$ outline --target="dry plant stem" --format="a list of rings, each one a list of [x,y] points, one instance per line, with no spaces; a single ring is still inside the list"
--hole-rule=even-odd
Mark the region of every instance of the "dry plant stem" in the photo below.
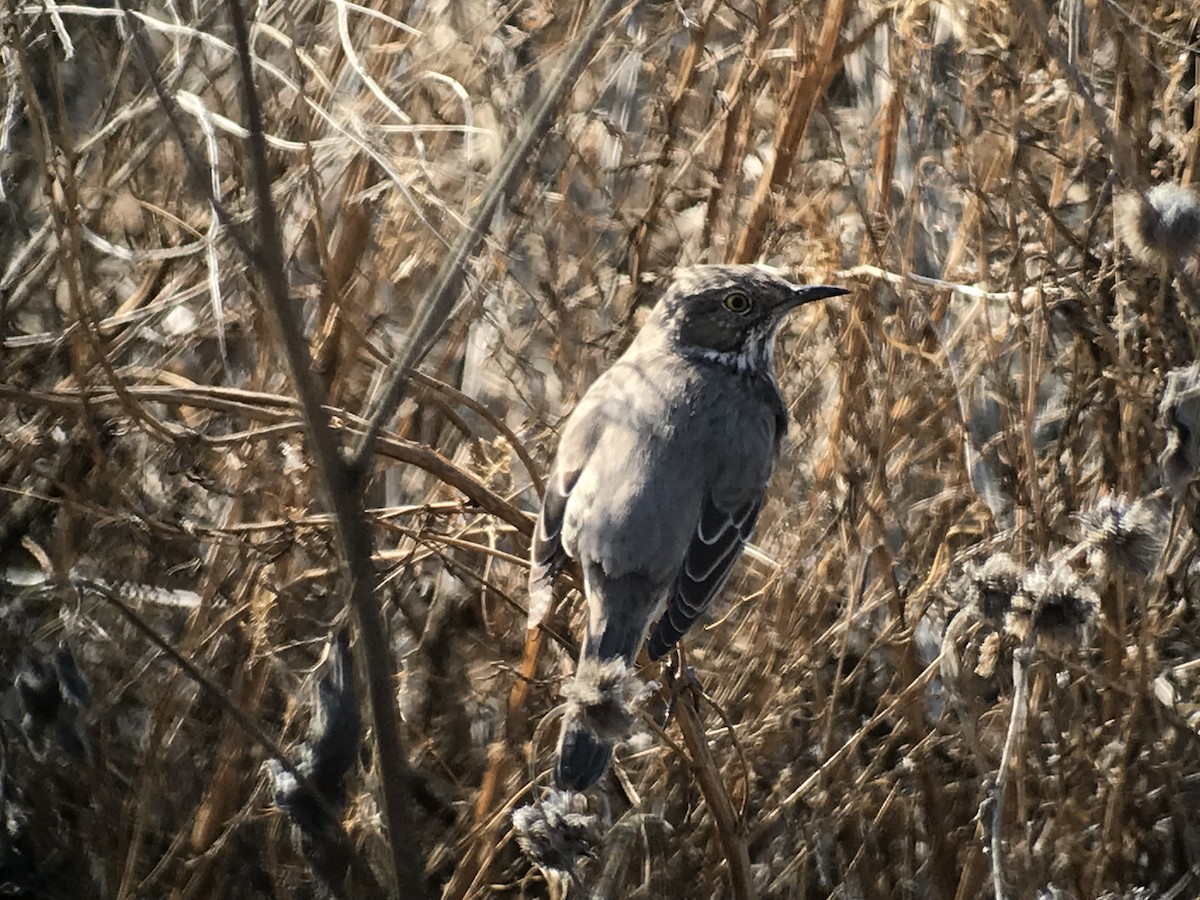
[[[522,739],[527,728],[528,717],[525,707],[531,683],[536,676],[538,657],[547,632],[539,628],[527,633],[521,664],[509,694],[504,738],[493,743],[488,752],[488,765],[474,803],[475,834],[469,851],[464,858],[473,864],[458,866],[442,895],[442,900],[459,900],[467,895],[478,880],[491,866],[498,848],[499,833],[507,823],[504,817],[493,814],[496,798],[510,769],[515,741]],[[510,797],[509,806],[514,802]]]
[[[601,0],[585,30],[577,39],[562,67],[540,98],[521,135],[510,147],[500,163],[489,188],[468,225],[460,235],[440,268],[436,279],[423,300],[403,349],[386,369],[381,378],[381,387],[364,413],[369,423],[353,454],[353,467],[356,472],[365,472],[377,437],[399,406],[408,377],[407,372],[421,360],[448,323],[463,282],[468,262],[486,238],[493,217],[502,200],[510,193],[524,171],[522,165],[529,154],[545,136],[562,97],[574,84],[592,55],[605,24],[622,4],[621,0]]]
[[[312,372],[307,347],[289,302],[277,217],[271,199],[261,112],[254,83],[245,22],[236,0],[228,0],[235,34],[251,136],[250,145],[255,178],[257,209],[256,221],[261,239],[258,253],[248,252],[262,278],[271,315],[299,398],[314,459],[330,506],[333,510],[350,581],[350,601],[358,622],[381,775],[385,816],[397,890],[416,898],[425,897],[424,867],[411,816],[408,767],[401,742],[392,686],[393,675],[385,624],[375,597],[376,574],[371,557],[371,543],[358,478],[352,478],[340,454]],[[501,179],[490,206],[464,238],[444,286],[442,307],[453,301],[452,289],[461,279],[461,267],[482,238],[508,182]],[[391,412],[384,406],[359,444],[356,471],[361,472],[375,444],[374,434]],[[413,362],[419,348],[416,342],[438,306],[427,306],[407,348]],[[398,403],[404,372],[411,363],[404,363],[392,393]],[[181,141],[193,172],[200,170],[185,141]],[[513,153],[507,179],[511,182],[520,156]],[[581,67],[585,42],[581,42],[572,61]],[[594,40],[603,17],[599,13],[588,36]],[[156,79],[155,84],[170,114],[173,110]],[[553,106],[549,96],[541,111],[547,119]],[[150,55],[140,32],[142,53]],[[540,129],[531,126],[530,143]],[[565,77],[556,85],[561,91]],[[147,62],[148,71],[157,70]]]
[[[1096,101],[1092,91],[1075,65],[1069,62],[1065,48],[1051,35],[1051,27],[1044,11],[1030,0],[1020,0],[1019,4],[1023,15],[1031,26],[1031,32],[1039,36],[1048,53],[1057,60],[1073,90],[1082,99],[1100,138],[1110,152],[1110,161],[1123,177],[1128,173],[1121,171],[1124,162],[1132,158],[1131,154],[1121,152],[1117,136],[1108,125],[1106,114]]]
[[[1012,772],[1012,761],[1017,742],[1024,733],[1029,705],[1027,672],[1034,653],[1031,646],[1026,645],[1014,651],[1013,666],[1013,706],[995,784],[990,833],[993,889],[996,900],[1006,900],[1003,872],[1003,810],[1005,790]]]
[[[765,4],[759,3],[756,32],[750,40],[750,50],[740,61],[727,83],[726,93],[728,97],[722,142],[715,166],[713,182],[707,197],[702,246],[712,246],[720,224],[726,185],[733,181],[733,172],[744,151],[749,117],[746,112],[748,101],[747,81],[759,71],[758,58],[763,37],[768,28],[768,11]]]
[[[986,868],[985,855],[979,845],[974,845],[967,848],[967,856],[960,875],[957,889],[953,896],[954,900],[978,900],[986,877]]]
[[[371,557],[371,540],[359,484],[352,478],[341,456],[311,369],[311,360],[289,296],[277,215],[273,204],[261,109],[255,84],[246,24],[238,0],[228,0],[228,10],[233,28],[250,133],[250,147],[256,205],[255,223],[261,241],[253,259],[265,289],[267,310],[275,326],[303,412],[308,438],[328,503],[335,513],[337,529],[350,583],[350,602],[357,620],[377,750],[395,893],[419,899],[428,895],[424,877],[424,864],[412,815],[408,766],[401,742],[386,625],[376,597],[376,573]]]
[[[1150,608],[1151,598],[1161,596],[1164,569],[1160,560],[1153,579],[1138,591],[1137,634],[1137,653],[1134,678],[1129,679],[1122,666],[1118,665],[1116,675],[1122,684],[1133,683],[1132,697],[1123,708],[1119,746],[1124,748],[1117,762],[1115,776],[1109,776],[1102,829],[1102,847],[1106,848],[1095,867],[1094,893],[1099,893],[1105,877],[1115,862],[1113,853],[1108,848],[1118,845],[1116,837],[1122,811],[1130,800],[1126,784],[1133,759],[1137,725],[1146,713],[1144,707],[1146,699],[1152,692],[1150,666],[1150,647],[1153,641]],[[1117,575],[1105,593],[1106,597],[1117,591],[1119,610],[1123,610],[1125,603],[1124,588],[1128,582],[1123,575]],[[1124,645],[1125,624],[1121,621],[1118,644]],[[1106,635],[1119,626],[1115,618],[1111,627],[1101,630]],[[1124,661],[1124,649],[1118,646],[1119,662]],[[1105,711],[1105,722],[1113,715]],[[1164,555],[1170,545],[1169,541],[1164,546]]]
[[[508,752],[503,743],[498,741],[492,744],[488,751],[489,768],[485,774],[475,804],[475,827],[469,838],[470,844],[464,851],[441,895],[441,900],[462,900],[472,892],[487,875],[500,843],[500,835],[507,823],[504,816],[491,816],[489,807],[482,816],[480,806],[485,802],[490,806],[503,778],[507,775]]]
[[[1044,373],[1045,348],[1048,337],[1043,305],[1040,301],[1033,306],[1030,317],[1032,321],[1025,339],[1020,344],[1026,375],[1023,394],[1022,426],[1019,433],[1025,464],[1024,472],[1037,473],[1037,455],[1033,439],[1033,434],[1037,418],[1037,386],[1041,384]],[[1026,480],[1029,510],[1032,517],[1037,546],[1047,546],[1045,509],[1040,481],[1035,474]]]
[[[897,66],[898,76],[891,87],[882,112],[881,136],[877,147],[873,170],[873,177],[868,184],[867,203],[869,214],[863,216],[864,223],[879,221],[890,205],[890,197],[895,169],[897,137],[908,90],[907,78]],[[879,261],[884,259],[874,228],[866,226],[860,246],[859,259],[865,258],[872,250]],[[827,103],[822,102],[822,114],[829,118]],[[846,156],[838,134],[839,151],[844,159]],[[832,133],[837,134],[835,127]]]
[[[674,709],[697,781],[713,816],[724,853],[729,866],[733,895],[738,900],[748,900],[755,895],[747,845],[733,802],[726,788],[707,742],[703,725],[699,718],[692,689],[688,686],[685,701],[676,703]]]
[[[416,370],[410,370],[408,376],[427,388],[441,393],[472,410],[483,418],[502,436],[507,440],[525,469],[539,498],[544,494],[544,481],[527,449],[512,430],[483,404],[463,393],[452,386]]]
[[[1109,154],[1109,162],[1124,183],[1141,192],[1146,182],[1141,173],[1132,163],[1136,158],[1127,133],[1113,130],[1108,124],[1106,114],[1095,98],[1090,86],[1077,67],[1068,60],[1066,49],[1054,38],[1044,10],[1031,0],[1020,0],[1021,13],[1031,25],[1031,29],[1040,39],[1049,55],[1057,61],[1073,91],[1081,97],[1099,137]],[[1172,268],[1178,288],[1193,305],[1199,303],[1196,286],[1188,275],[1182,260],[1172,252]],[[1145,209],[1149,206],[1143,196],[1140,201]]]
[[[665,136],[658,156],[655,176],[646,213],[642,217],[635,230],[630,258],[631,262],[629,276],[634,285],[638,284],[642,266],[641,261],[646,257],[648,241],[656,222],[666,190],[666,174],[675,145],[675,140],[678,133],[678,120],[682,106],[692,85],[697,69],[697,63],[704,50],[711,21],[717,5],[716,0],[706,0],[692,34],[692,40],[683,56],[676,86],[666,116],[663,129]]]
[[[939,673],[940,660],[934,659],[919,676],[901,690],[883,709],[878,711],[867,721],[827,760],[800,785],[774,807],[761,816],[751,837],[751,843],[757,842],[761,835],[766,833],[800,801],[809,795],[820,783],[833,777],[837,769],[855,753],[874,728],[894,717],[896,713],[908,707]]]
[[[986,291],[973,285],[963,284],[911,273],[895,273],[873,265],[861,264],[834,273],[834,277],[841,279],[859,277],[872,277],[894,284],[926,289],[932,292],[949,291],[966,297],[1015,303],[1033,299],[1043,288],[1028,288],[1022,291]]]
[[[747,223],[739,238],[732,262],[750,263],[759,255],[771,211],[775,208],[773,194],[784,186],[789,178],[794,159],[810,120],[817,98],[823,93],[844,58],[837,51],[837,41],[849,7],[847,0],[828,0],[813,56],[793,82],[787,100],[787,113],[777,133],[771,162],[760,178],[756,189]]]
[[[324,809],[334,830],[333,838],[352,865],[360,886],[372,896],[383,897],[385,893],[368,866],[358,855],[340,823],[340,814],[326,805],[321,794],[304,773],[298,770],[282,749],[257,723],[238,708],[214,682],[163,638],[135,611],[114,592],[102,584],[90,580],[80,579],[73,582],[77,590],[95,593],[117,609],[131,624],[176,665],[225,711],[226,715],[256,743],[270,754]]]
[[[850,595],[845,614],[846,626],[843,630],[838,652],[834,677],[829,699],[827,703],[827,713],[821,735],[819,751],[822,758],[827,758],[831,751],[835,711],[843,684],[844,670],[852,628],[850,626],[858,610],[858,606],[867,584],[869,569],[870,552],[863,552],[859,567],[859,572]]]
[[[85,389],[89,384],[88,371],[93,365],[101,369],[133,420],[143,424],[147,431],[161,440],[170,440],[175,436],[167,426],[149,415],[127,395],[109,360],[109,350],[102,339],[98,326],[99,319],[84,288],[79,193],[75,177],[75,149],[69,133],[63,134],[57,143],[53,141],[51,129],[33,86],[24,41],[13,41],[20,64],[21,86],[28,115],[37,123],[31,130],[36,136],[50,201],[49,206],[55,234],[66,264],[62,279],[77,324],[76,341],[69,345],[69,354],[76,382]],[[56,65],[51,67],[59,122],[66,122],[65,103]],[[54,163],[57,153],[64,157],[59,166]],[[54,199],[61,191],[61,200]]]
[[[131,396],[239,414],[271,423],[270,427],[201,441],[217,446],[255,439],[276,439],[302,430],[304,426],[292,416],[297,403],[289,398],[271,394],[197,385],[193,388],[182,388],[130,386],[127,390]],[[435,451],[417,443],[397,438],[387,438],[379,446],[380,456],[419,467],[447,485],[462,493],[482,510],[502,520],[524,535],[531,534],[533,523],[531,517],[494,492],[473,475],[458,467]],[[85,405],[81,391],[31,393],[0,384],[0,399],[46,406],[82,415],[88,407],[119,402],[115,394],[106,392],[88,396]],[[326,414],[339,418],[350,430],[357,431],[362,424],[346,411],[325,407]]]

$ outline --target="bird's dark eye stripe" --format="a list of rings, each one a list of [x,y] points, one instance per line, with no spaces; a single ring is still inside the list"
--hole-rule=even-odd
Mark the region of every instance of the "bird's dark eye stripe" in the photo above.
[[[740,292],[732,292],[724,297],[723,302],[723,306],[728,310],[736,314],[743,314],[749,311],[751,307],[751,301],[747,294]]]

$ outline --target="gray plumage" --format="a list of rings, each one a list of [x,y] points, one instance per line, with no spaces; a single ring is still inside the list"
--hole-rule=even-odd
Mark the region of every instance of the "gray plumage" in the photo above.
[[[589,616],[580,662],[618,660],[632,666],[649,628],[648,656],[657,660],[677,642],[710,603],[752,533],[787,424],[787,413],[773,373],[773,341],[784,314],[805,302],[846,293],[844,289],[826,286],[795,286],[754,266],[703,266],[680,270],[630,347],[587,392],[562,431],[531,548],[530,627],[535,627],[549,608],[551,583],[569,557],[580,563]],[[562,788],[582,790],[602,776],[611,756],[611,743],[597,735],[581,715],[568,713],[560,741],[556,780]]]

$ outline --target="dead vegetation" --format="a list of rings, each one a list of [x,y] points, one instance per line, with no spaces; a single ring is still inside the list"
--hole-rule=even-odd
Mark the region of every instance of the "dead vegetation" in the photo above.
[[[1200,894],[1200,638],[1195,471],[1200,465],[1200,258],[1193,187],[1200,179],[1200,18],[1191,2],[640,2],[604,18],[594,47],[582,38],[599,2],[262,3],[245,9],[262,133],[244,97],[233,4],[123,6],[7,3],[3,8],[0,186],[0,886],[7,897],[385,897],[409,859],[424,867],[431,895],[649,897],[1193,897]],[[645,668],[661,685],[606,780],[586,798],[545,795],[580,603],[567,591],[544,629],[525,635],[524,557],[531,510],[558,421],[635,330],[658,278],[679,264],[761,260],[856,292],[800,315],[782,335],[776,359],[795,423],[751,552],[681,659],[693,678]],[[369,452],[363,516],[356,481],[320,444],[321,430],[339,446]],[[362,578],[346,527],[366,522],[379,582]],[[530,152],[513,152],[541,99],[550,98]],[[260,149],[273,210],[255,188]],[[572,52],[586,65],[554,81]],[[358,687],[346,679],[346,628]],[[397,359],[420,369],[396,383]],[[305,379],[288,375],[306,348]],[[401,715],[391,739],[383,707]]]

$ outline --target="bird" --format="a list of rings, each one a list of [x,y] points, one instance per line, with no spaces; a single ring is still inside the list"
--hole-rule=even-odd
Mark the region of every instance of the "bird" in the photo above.
[[[849,293],[843,287],[794,284],[760,266],[749,265],[702,265],[679,268],[627,350],[587,390],[561,430],[531,542],[529,584],[529,628],[537,627],[549,610],[553,581],[571,559],[580,566],[588,617],[575,679],[613,679],[609,673],[632,667],[646,636],[649,659],[658,660],[674,646],[711,602],[752,534],[787,427],[788,415],[773,369],[775,335],[786,314],[806,303]],[[558,744],[555,781],[561,790],[583,791],[599,780],[609,766],[615,735],[568,708]]]

